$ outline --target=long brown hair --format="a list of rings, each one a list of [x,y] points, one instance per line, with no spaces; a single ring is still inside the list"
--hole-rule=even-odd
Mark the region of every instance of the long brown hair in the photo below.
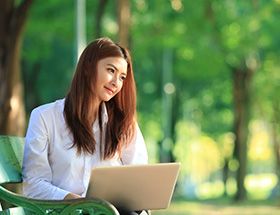
[[[79,154],[82,152],[92,154],[96,151],[96,140],[93,134],[92,126],[92,122],[89,121],[92,103],[96,101],[95,97],[94,86],[96,80],[97,68],[97,64],[99,60],[109,57],[121,57],[125,59],[127,63],[127,75],[120,92],[105,104],[108,112],[108,123],[106,129],[105,141],[100,141],[106,144],[100,147],[103,159],[111,158],[117,152],[121,153],[121,148],[133,138],[135,131],[136,99],[136,89],[131,59],[130,55],[127,49],[124,48],[107,38],[101,38],[92,42],[88,45],[80,56],[72,82],[70,89],[65,99],[64,115],[68,126],[73,135],[73,147],[76,147]],[[101,114],[99,114],[99,122],[101,122]],[[99,112],[101,108],[99,106]]]

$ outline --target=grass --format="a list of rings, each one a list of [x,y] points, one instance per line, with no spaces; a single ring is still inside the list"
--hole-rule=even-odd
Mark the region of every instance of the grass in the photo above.
[[[210,215],[273,215],[280,214],[280,202],[274,201],[249,201],[249,200],[242,202],[237,203],[232,201],[228,199],[223,198],[209,201],[201,201],[179,200],[173,201],[168,209],[164,210],[153,211],[151,215]]]
[[[280,192],[275,192],[275,186],[277,183],[277,179],[275,175],[271,174],[259,174],[257,175],[248,175],[246,181],[247,194],[249,200],[237,202],[233,201],[233,199],[229,197],[220,197],[224,191],[224,189],[222,182],[200,184],[200,185],[197,189],[201,199],[207,199],[205,200],[193,200],[181,198],[177,195],[172,201],[170,207],[164,210],[153,211],[151,215],[223,215],[273,215],[280,214]],[[227,188],[235,188],[235,189],[228,189],[228,194],[230,190],[232,198],[236,188],[235,181],[229,181]],[[274,187],[274,195],[272,192]]]

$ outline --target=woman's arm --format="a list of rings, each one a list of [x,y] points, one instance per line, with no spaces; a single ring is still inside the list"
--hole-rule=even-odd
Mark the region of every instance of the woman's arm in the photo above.
[[[49,151],[49,144],[51,132],[48,128],[47,123],[42,116],[40,107],[32,111],[26,136],[24,153],[23,162],[23,167],[22,171],[23,175],[23,194],[31,198],[42,199],[64,199],[69,192],[53,185],[52,183],[52,169],[51,169],[48,157]]]
[[[64,198],[65,200],[72,199],[83,198],[81,196],[73,193],[68,193]]]
[[[123,164],[144,164],[148,163],[148,155],[144,139],[140,129],[137,123],[136,124],[136,128],[135,135],[132,140],[132,142],[128,144],[128,146],[123,148],[122,155],[121,159]]]

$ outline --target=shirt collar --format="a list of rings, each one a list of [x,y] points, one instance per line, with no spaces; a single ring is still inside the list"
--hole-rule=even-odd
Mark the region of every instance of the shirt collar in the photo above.
[[[107,109],[105,103],[106,102],[102,102],[101,107],[101,117],[103,124],[103,125],[108,122],[108,114]]]
[[[104,102],[102,102],[101,105],[101,113],[102,125],[103,129],[104,127],[108,121],[108,114],[106,106]],[[93,131],[95,132],[99,130],[99,117],[94,121],[93,126]]]

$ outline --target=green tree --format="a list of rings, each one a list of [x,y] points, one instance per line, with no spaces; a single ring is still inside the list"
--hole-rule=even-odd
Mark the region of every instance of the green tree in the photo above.
[[[64,1],[53,1],[35,2],[30,11],[30,18],[27,24],[25,36],[23,41],[22,54],[22,67],[25,93],[25,104],[27,113],[29,114],[33,108],[44,103],[50,102],[63,97],[66,93],[73,74],[74,68],[76,61],[75,30],[75,6],[74,2]]]
[[[32,3],[32,0],[13,1],[11,0],[4,0],[0,2],[0,84],[0,133],[3,134],[23,135],[25,128],[25,113],[23,99],[23,88],[21,79],[20,64],[20,56],[22,36],[27,17],[27,13]]]
[[[103,36],[108,36],[117,41],[124,37],[124,44],[129,44],[132,53],[138,92],[138,107],[140,124],[145,136],[159,142],[157,155],[167,162],[176,159],[173,149],[177,141],[177,127],[180,121],[192,121],[205,134],[217,140],[226,133],[235,132],[235,157],[239,162],[237,199],[245,198],[244,178],[246,174],[248,124],[251,118],[252,108],[256,109],[255,101],[255,91],[250,90],[252,86],[260,90],[266,99],[258,97],[259,107],[268,106],[275,108],[264,108],[271,120],[277,121],[278,107],[276,90],[278,82],[272,78],[274,84],[267,90],[262,89],[263,81],[270,77],[271,69],[263,66],[270,63],[273,55],[273,68],[278,68],[277,60],[279,41],[278,19],[279,5],[276,1],[223,1],[219,0],[187,1],[178,0],[166,1],[156,0],[150,1],[144,0],[130,1],[130,5],[125,4],[122,10],[117,1],[87,1],[87,28],[87,38]],[[26,97],[28,113],[36,105],[64,96],[72,76],[74,64],[74,28],[74,5],[68,1],[52,1],[34,4],[23,48],[24,59],[23,64],[27,95]],[[129,6],[129,18],[122,24],[119,18]],[[224,176],[228,175],[228,163],[231,158],[227,157],[225,161]],[[279,133],[277,126],[275,126],[275,138]],[[122,30],[126,31],[125,36],[119,36]],[[31,87],[27,80],[35,80]],[[269,98],[273,95],[273,103]],[[181,150],[188,150],[186,140],[186,148]],[[260,81],[256,82],[255,75]],[[268,74],[263,76],[258,74]]]

